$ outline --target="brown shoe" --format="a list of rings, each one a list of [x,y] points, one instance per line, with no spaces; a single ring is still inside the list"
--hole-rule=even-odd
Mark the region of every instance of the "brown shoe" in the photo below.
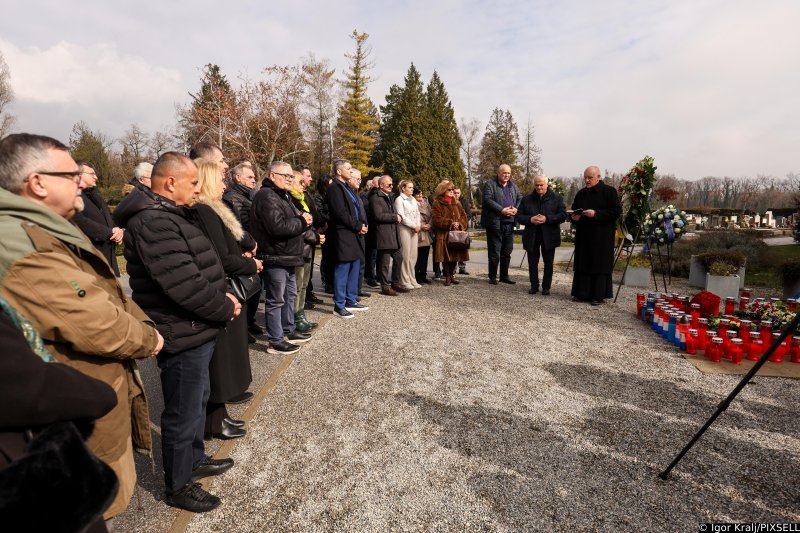
[[[452,278],[448,276],[446,276],[443,284],[445,286],[450,286],[452,282]]]
[[[388,287],[381,290],[381,294],[383,295],[390,296],[398,296],[398,293],[393,289],[389,287]]]
[[[453,285],[457,285],[461,283],[457,280],[452,276],[451,275],[450,281]]]
[[[398,293],[405,293],[409,292],[409,289],[407,289],[397,286],[392,286],[391,288]]]

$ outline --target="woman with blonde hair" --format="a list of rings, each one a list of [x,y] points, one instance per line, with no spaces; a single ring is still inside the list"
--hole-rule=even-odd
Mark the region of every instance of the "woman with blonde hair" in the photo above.
[[[447,238],[450,230],[467,230],[467,216],[461,204],[455,200],[454,185],[450,180],[444,180],[435,189],[432,211],[433,226],[436,230],[436,240],[434,250],[434,261],[443,263],[444,285],[459,284],[454,276],[456,262],[469,260],[468,250],[450,250],[447,245]]]
[[[318,326],[318,323],[309,321],[305,315],[305,306],[307,294],[307,288],[311,274],[313,251],[317,244],[324,244],[324,235],[320,235],[312,225],[308,227],[303,234],[304,244],[303,253],[304,265],[295,267],[297,294],[294,311],[296,331],[303,333],[309,332]],[[293,205],[302,213],[312,213],[307,200],[307,182],[303,173],[295,170],[292,187],[289,191]]]
[[[421,288],[421,284],[416,282],[415,269],[418,253],[418,235],[421,230],[421,220],[417,200],[413,197],[414,183],[409,180],[402,180],[398,186],[399,194],[394,202],[395,211],[401,218],[398,227],[400,250],[402,259],[400,273],[400,285],[408,289]]]
[[[244,436],[246,432],[242,427],[244,422],[230,418],[225,407],[226,403],[243,403],[253,396],[247,390],[252,380],[249,356],[246,316],[246,308],[219,333],[209,369],[211,391],[206,410],[206,438],[230,439]],[[255,249],[254,241],[243,229],[236,216],[221,199],[225,188],[223,172],[215,162],[197,160],[200,193],[194,206],[200,226],[211,242],[219,258],[221,265],[227,276],[254,274],[262,270],[261,261],[252,257]],[[246,302],[241,302],[242,306],[246,307]]]

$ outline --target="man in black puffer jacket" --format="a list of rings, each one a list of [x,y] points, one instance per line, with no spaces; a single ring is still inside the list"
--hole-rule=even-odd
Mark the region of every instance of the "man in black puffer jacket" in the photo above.
[[[278,354],[291,353],[299,350],[298,345],[310,340],[310,334],[296,331],[294,316],[294,309],[297,292],[295,268],[304,265],[303,252],[304,245],[303,232],[313,223],[310,213],[302,213],[294,207],[287,192],[295,178],[290,164],[278,161],[271,164],[268,176],[264,180],[261,188],[254,197],[251,210],[250,230],[258,245],[257,255],[263,262],[262,278],[265,289],[265,308],[266,326],[269,344],[268,353]]]
[[[125,256],[134,300],[156,324],[166,343],[158,357],[164,400],[164,409],[161,420],[163,461],[165,470],[166,504],[195,512],[209,511],[219,505],[220,499],[203,490],[194,480],[224,472],[234,463],[231,459],[213,460],[205,455],[203,442],[206,404],[210,389],[209,364],[220,328],[240,313],[241,305],[227,290],[226,277],[211,242],[193,222],[194,214],[189,207],[198,193],[198,169],[191,160],[175,152],[168,152],[160,156],[153,169],[151,181],[152,191],[134,190],[117,207],[114,217],[118,225],[125,228]]]

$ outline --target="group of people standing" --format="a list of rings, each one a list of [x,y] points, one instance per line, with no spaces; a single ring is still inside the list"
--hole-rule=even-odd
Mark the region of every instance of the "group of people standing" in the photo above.
[[[259,188],[253,166],[245,160],[231,170],[219,146],[200,142],[187,155],[164,152],[153,165],[139,166],[125,196],[112,214],[96,190],[97,177],[90,162],[75,162],[62,142],[40,135],[14,134],[0,140],[0,322],[4,343],[18,351],[2,366],[5,406],[0,417],[0,474],[22,476],[33,440],[61,431],[57,439],[86,440],[87,453],[97,466],[94,481],[110,496],[90,498],[78,487],[69,495],[91,531],[105,531],[104,521],[125,510],[137,482],[132,450],[152,450],[146,394],[134,360],[156,356],[164,399],[161,428],[166,504],[195,512],[212,511],[221,500],[203,489],[196,480],[223,473],[233,466],[233,459],[214,459],[205,454],[204,439],[243,437],[245,421],[232,418],[225,407],[252,399],[248,344],[266,333],[268,353],[292,354],[311,339],[315,325],[303,313],[322,301],[314,293],[311,276],[317,245],[322,245],[322,279],[333,294],[333,315],[347,319],[368,309],[361,283],[379,284],[383,295],[396,296],[428,284],[427,267],[431,249],[445,286],[458,285],[469,251],[449,245],[448,233],[468,229],[469,214],[457,197],[457,187],[449,179],[439,182],[429,200],[410,180],[401,181],[394,196],[391,176],[379,176],[365,195],[358,192],[362,177],[347,160],[336,160],[331,177],[319,180],[317,194],[310,194],[311,172],[279,161],[270,164]],[[508,274],[515,222],[524,225],[523,243],[529,254],[531,293],[550,293],[554,250],[560,243],[559,225],[568,217],[562,198],[548,188],[546,176],[536,177],[534,193],[522,198],[507,165],[500,165],[497,178],[486,184],[481,217],[489,240],[489,283],[514,283]],[[584,173],[587,187],[577,194],[571,216],[577,227],[573,297],[594,302],[609,296],[614,224],[620,213],[615,190],[600,183],[598,168],[591,167]],[[115,249],[123,241],[132,302],[119,283]],[[251,294],[235,296],[231,283],[235,277],[262,280]],[[265,327],[255,323],[260,296],[264,295]],[[538,257],[545,261],[544,279],[538,280]]]

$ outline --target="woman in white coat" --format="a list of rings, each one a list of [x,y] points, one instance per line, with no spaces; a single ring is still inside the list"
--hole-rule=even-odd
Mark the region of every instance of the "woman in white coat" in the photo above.
[[[399,194],[395,200],[395,211],[401,218],[398,230],[402,260],[400,280],[400,284],[403,288],[410,289],[422,288],[416,280],[415,269],[418,251],[418,235],[421,230],[421,219],[417,202],[413,195],[414,183],[408,180],[402,180],[398,186]]]

